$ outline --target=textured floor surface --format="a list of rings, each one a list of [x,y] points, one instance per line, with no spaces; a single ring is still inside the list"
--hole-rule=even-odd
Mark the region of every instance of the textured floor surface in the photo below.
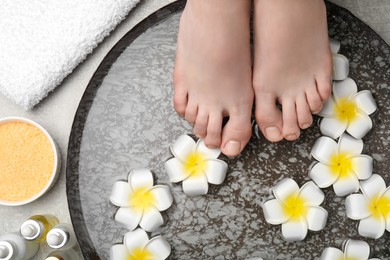
[[[331,0],[329,1],[346,8],[359,18],[380,34],[385,41],[390,44],[390,0]]]

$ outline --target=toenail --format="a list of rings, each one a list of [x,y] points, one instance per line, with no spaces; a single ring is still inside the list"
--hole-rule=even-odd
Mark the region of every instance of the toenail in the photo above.
[[[309,128],[311,124],[307,123],[306,123],[302,125],[303,130],[304,129]]]
[[[289,134],[291,135],[287,135],[286,138],[288,140],[293,140],[297,139],[297,135],[295,134]]]
[[[239,154],[241,150],[241,146],[240,142],[236,141],[229,141],[225,144],[224,148],[224,152],[229,155],[235,155]]]
[[[274,141],[279,140],[281,134],[280,130],[276,127],[267,127],[265,130],[267,138],[271,140],[269,141]]]

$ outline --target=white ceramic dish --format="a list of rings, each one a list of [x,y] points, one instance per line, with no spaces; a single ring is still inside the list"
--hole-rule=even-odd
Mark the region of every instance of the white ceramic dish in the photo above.
[[[50,190],[55,183],[59,175],[61,166],[61,160],[59,150],[51,135],[39,124],[29,119],[24,118],[20,117],[8,117],[0,119],[0,125],[11,122],[20,122],[29,124],[39,129],[48,139],[51,145],[54,155],[54,164],[51,176],[48,182],[45,186],[40,192],[26,200],[14,201],[10,201],[4,200],[0,198],[0,205],[13,206],[17,206],[24,205],[36,200],[46,193],[46,192]]]

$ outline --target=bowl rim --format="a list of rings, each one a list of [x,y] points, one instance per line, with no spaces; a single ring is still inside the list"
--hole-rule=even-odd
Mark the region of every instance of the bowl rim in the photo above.
[[[26,123],[38,128],[48,139],[51,145],[54,155],[54,163],[53,168],[50,179],[42,190],[38,193],[28,199],[24,200],[16,201],[10,201],[4,200],[0,198],[0,205],[9,206],[19,206],[27,204],[32,202],[36,200],[42,196],[51,189],[54,184],[58,178],[60,170],[61,165],[60,154],[58,147],[53,138],[44,127],[43,127],[38,123],[30,119],[22,117],[13,116],[9,117],[0,118],[0,125],[11,122],[21,122]]]

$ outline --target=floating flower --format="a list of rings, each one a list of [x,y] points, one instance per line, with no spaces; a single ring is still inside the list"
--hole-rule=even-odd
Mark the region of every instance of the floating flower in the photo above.
[[[321,256],[321,260],[381,260],[378,258],[374,258],[368,259],[370,254],[370,248],[368,244],[364,241],[356,240],[351,240],[351,239],[346,241],[344,245],[344,252],[338,249],[333,247],[329,247],[324,250]]]
[[[332,75],[333,80],[338,80],[336,81],[344,80],[348,77],[349,73],[349,63],[348,59],[344,56],[340,54],[336,53],[333,53],[332,55],[333,71],[333,77]],[[333,51],[332,47],[334,48],[336,47],[337,49],[337,46],[332,46],[332,43],[331,45],[331,50]],[[339,45],[338,48],[340,47]]]
[[[161,236],[156,236],[149,240],[148,236],[144,230],[139,228],[125,234],[124,239],[124,244],[119,244],[113,245],[110,250],[110,260],[161,260],[165,259],[169,256],[171,252],[171,248],[169,244],[166,239]]]
[[[377,107],[370,91],[364,90],[357,93],[357,86],[354,80],[347,78],[345,80],[333,83],[333,93],[331,97],[324,105],[322,110],[317,114],[325,118],[323,118],[320,124],[320,129],[323,134],[335,139],[341,136],[346,131],[355,138],[360,139],[365,136],[372,127],[372,122],[369,115],[376,111]]]
[[[128,177],[128,182],[122,181],[118,181],[114,183],[113,189],[109,200],[115,205],[120,207],[115,215],[115,220],[124,225],[130,230],[134,230],[138,225],[143,229],[149,232],[155,231],[160,226],[163,224],[163,219],[160,212],[169,208],[172,204],[173,200],[172,195],[168,187],[164,185],[159,185],[153,186],[153,177],[151,172],[145,168],[131,171]]]
[[[333,188],[337,196],[344,196],[350,194],[359,190],[359,180],[363,180],[368,178],[372,175],[373,165],[373,160],[370,156],[362,154],[361,153],[363,149],[363,141],[360,139],[356,139],[347,134],[343,134],[339,139],[338,143],[329,137],[320,137],[315,143],[311,152],[312,156],[319,162],[310,169],[309,176],[320,188],[326,188],[333,184]]]
[[[275,225],[282,224],[282,236],[288,241],[299,241],[305,238],[308,230],[317,231],[322,230],[326,224],[328,213],[326,210],[318,206],[324,201],[324,194],[312,181],[305,183],[300,189],[296,182],[289,178],[287,178],[282,180],[274,186],[272,190],[275,198],[267,201],[264,203],[263,208],[264,215],[267,222]]]
[[[208,183],[215,184],[221,184],[226,177],[227,165],[224,161],[217,159],[220,154],[220,149],[210,149],[206,147],[203,140],[199,139],[197,143],[188,135],[181,135],[171,147],[171,151],[174,156],[165,163],[165,167],[171,182],[178,182],[183,181],[183,189],[185,193],[191,196],[200,195],[205,195],[208,191]]]
[[[368,180],[362,181],[360,183],[360,188],[363,194],[351,194],[346,199],[346,212],[348,217],[354,220],[360,220],[358,231],[361,236],[377,239],[384,234],[385,229],[390,232],[390,187],[386,187],[385,182],[382,177],[374,173]]]

